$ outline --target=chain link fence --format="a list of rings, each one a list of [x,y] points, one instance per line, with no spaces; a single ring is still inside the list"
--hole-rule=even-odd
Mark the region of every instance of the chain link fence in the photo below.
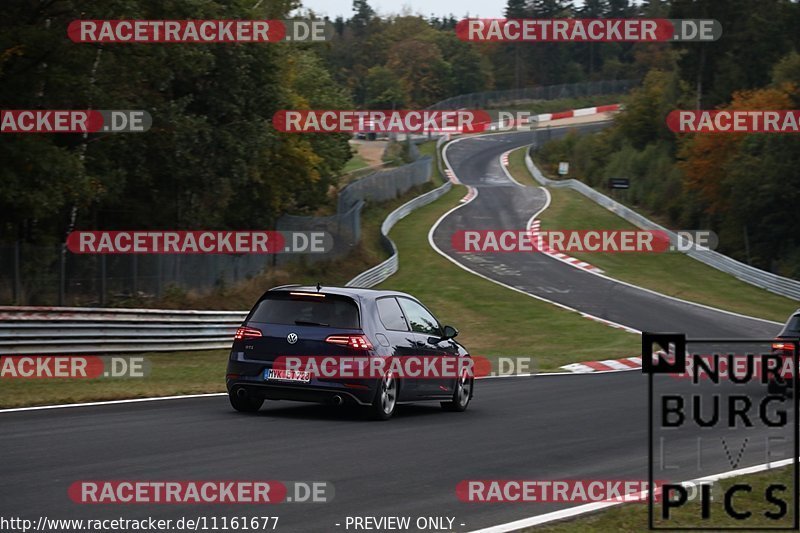
[[[429,109],[437,110],[456,109],[488,109],[502,104],[507,105],[534,100],[552,100],[570,98],[576,98],[601,95],[627,93],[638,84],[638,80],[608,80],[588,82],[493,91],[466,94],[449,98],[432,105]]]
[[[176,288],[183,290],[221,288],[254,276],[275,263],[278,254],[204,254],[200,255],[180,254],[116,254],[80,255],[65,251],[61,245],[39,246],[18,243],[0,246],[0,302],[18,305],[105,305],[130,299],[159,298]]]
[[[432,164],[431,157],[421,157],[415,144],[411,143],[409,152],[416,161],[399,167],[375,171],[351,183],[340,191],[337,203],[337,213],[330,216],[306,216],[284,215],[277,220],[275,229],[279,231],[324,231],[332,237],[333,248],[325,254],[121,254],[79,255],[65,250],[62,245],[36,246],[20,243],[0,245],[0,304],[100,306],[114,305],[134,299],[138,302],[149,299],[159,299],[173,291],[220,289],[253,277],[268,269],[283,266],[294,261],[314,262],[331,260],[345,256],[357,246],[361,238],[361,212],[366,202],[382,202],[396,198],[417,185],[425,183],[430,179]]]
[[[364,200],[358,199],[348,204],[344,204],[341,200],[341,196],[348,188],[344,188],[339,194],[337,213],[329,216],[309,216],[283,215],[277,220],[276,228],[281,231],[325,231],[333,237],[333,247],[330,251],[323,254],[311,254],[299,256],[292,254],[276,254],[275,265],[283,266],[302,257],[304,261],[310,263],[340,258],[348,253],[359,243],[361,236],[361,211],[364,205]],[[355,184],[366,178],[362,178],[350,184]]]
[[[338,211],[343,212],[360,201],[382,202],[396,198],[400,196],[415,186],[425,183],[430,179],[432,161],[431,157],[423,157],[409,164],[391,169],[379,171],[355,181],[340,191],[338,198]]]

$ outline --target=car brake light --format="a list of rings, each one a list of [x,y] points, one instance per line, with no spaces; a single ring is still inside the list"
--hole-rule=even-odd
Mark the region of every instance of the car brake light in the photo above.
[[[793,351],[793,343],[776,342],[772,344],[772,349],[774,350]]]
[[[239,327],[236,332],[234,336],[234,340],[241,340],[251,338],[257,338],[262,337],[262,333],[259,329],[248,327]]]
[[[348,346],[355,349],[368,350],[374,348],[365,335],[332,335],[327,337],[325,341],[329,343],[345,346]]]

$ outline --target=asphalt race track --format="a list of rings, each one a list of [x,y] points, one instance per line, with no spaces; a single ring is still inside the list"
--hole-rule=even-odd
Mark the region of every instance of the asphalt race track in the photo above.
[[[542,504],[461,503],[455,498],[455,485],[463,479],[646,479],[647,408],[645,379],[638,371],[607,374],[480,380],[474,402],[467,413],[444,413],[435,405],[405,406],[388,424],[365,421],[358,411],[313,405],[269,402],[257,416],[233,413],[224,396],[217,397],[2,414],[0,509],[3,516],[66,518],[179,518],[183,516],[280,516],[278,531],[343,531],[346,516],[455,516],[456,531],[467,531],[554,510],[566,505]],[[322,504],[281,504],[274,506],[126,505],[77,505],[67,498],[67,488],[73,481],[101,479],[204,480],[327,480],[336,486],[333,502]],[[694,459],[696,430],[671,443],[671,461]],[[741,465],[763,463],[764,443],[755,441],[742,455]],[[723,454],[715,453],[704,459],[706,474],[731,470]]]
[[[206,516],[280,516],[277,531],[344,531],[347,516],[455,516],[455,531],[468,531],[571,506],[567,504],[487,504],[458,502],[454,491],[458,481],[473,479],[647,479],[647,392],[645,376],[636,371],[593,375],[549,376],[482,380],[476,384],[475,400],[466,413],[444,413],[436,405],[402,406],[394,419],[386,423],[366,422],[357,410],[269,401],[258,415],[235,414],[225,396],[0,414],[0,516],[66,518],[172,518]],[[586,273],[545,256],[509,254],[471,258],[450,251],[450,233],[457,228],[520,229],[543,204],[543,194],[536,188],[521,188],[507,181],[497,160],[503,151],[532,142],[530,133],[514,133],[463,140],[448,148],[448,157],[461,181],[479,188],[478,198],[445,218],[434,233],[436,244],[464,266],[523,290],[639,330],[687,332],[690,337],[770,337],[779,329],[776,324],[727,314],[671,300]],[[77,505],[67,497],[67,487],[77,480],[327,480],[335,485],[334,501],[322,504],[283,503],[275,506],[125,505]],[[671,460],[693,465],[696,436],[719,438],[725,430],[687,430],[673,438]],[[732,470],[723,453],[706,455],[701,469],[682,479]],[[742,454],[739,467],[764,463],[765,443],[755,438]]]

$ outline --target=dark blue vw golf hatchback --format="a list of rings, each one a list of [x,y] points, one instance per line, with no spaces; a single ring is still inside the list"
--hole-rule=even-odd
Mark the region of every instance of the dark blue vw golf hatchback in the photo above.
[[[348,403],[365,406],[376,419],[387,420],[393,415],[398,404],[423,401],[439,401],[445,410],[465,411],[472,397],[474,378],[469,364],[459,365],[457,372],[415,377],[394,371],[390,366],[378,375],[334,376],[287,370],[279,363],[286,358],[312,357],[332,359],[355,356],[362,360],[377,357],[400,361],[413,355],[435,363],[439,359],[471,364],[467,350],[454,340],[458,330],[450,326],[442,326],[429,310],[414,297],[401,292],[367,289],[291,285],[273,288],[261,296],[235,335],[227,368],[226,383],[231,404],[237,411],[254,412],[260,409],[265,399],[305,401],[337,404]]]

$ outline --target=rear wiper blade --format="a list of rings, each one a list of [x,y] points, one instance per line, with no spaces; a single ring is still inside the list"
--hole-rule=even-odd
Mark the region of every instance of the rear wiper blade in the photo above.
[[[330,324],[317,322],[300,320],[295,320],[295,324],[297,325],[316,326],[328,327],[329,325]]]

